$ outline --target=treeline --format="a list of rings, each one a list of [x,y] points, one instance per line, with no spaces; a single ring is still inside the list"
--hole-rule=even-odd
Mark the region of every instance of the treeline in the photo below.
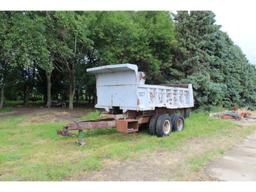
[[[95,103],[95,78],[86,73],[86,68],[115,63],[130,63],[137,64],[140,70],[146,73],[147,83],[159,84],[166,83],[193,83],[194,95],[196,106],[213,106],[217,105],[226,107],[243,106],[252,108],[256,106],[256,71],[255,66],[250,64],[238,46],[234,44],[227,34],[221,31],[219,26],[215,23],[214,13],[209,11],[182,11],[175,14],[168,12],[0,12],[0,108],[3,107],[5,99],[12,100],[23,100],[25,106],[31,100],[44,100],[47,107],[51,106],[52,100],[68,101],[70,109],[73,109],[73,103]]]

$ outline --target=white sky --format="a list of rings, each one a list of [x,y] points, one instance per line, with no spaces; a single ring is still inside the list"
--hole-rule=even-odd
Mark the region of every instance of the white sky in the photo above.
[[[241,11],[233,10],[220,9],[213,12],[216,14],[216,23],[222,25],[222,26],[221,30],[227,32],[231,38],[234,42],[236,44],[240,47],[246,56],[250,63],[255,64],[256,64],[256,30],[255,26],[256,22],[256,9],[255,11],[251,10],[239,10]]]

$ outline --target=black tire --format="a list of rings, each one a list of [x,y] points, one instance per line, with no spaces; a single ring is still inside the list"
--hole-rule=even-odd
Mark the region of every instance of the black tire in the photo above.
[[[169,115],[171,119],[172,120],[175,116],[175,114],[170,114],[172,115]]]
[[[173,127],[173,119],[174,119],[176,115],[174,114],[170,115],[169,114],[172,124],[172,132],[174,132],[175,131]]]
[[[171,117],[167,114],[162,114],[164,115],[160,115],[157,120],[156,127],[156,133],[158,137],[168,136],[172,131],[172,124]]]
[[[176,115],[175,115],[172,120],[172,124],[174,132],[175,131],[182,131],[184,128],[184,118],[180,116]]]
[[[158,117],[158,115],[155,115],[151,117],[149,125],[149,129],[148,130],[150,135],[155,135],[156,133],[156,125]]]

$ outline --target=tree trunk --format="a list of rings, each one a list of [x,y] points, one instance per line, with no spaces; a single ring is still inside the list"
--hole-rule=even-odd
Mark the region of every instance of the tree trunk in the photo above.
[[[4,101],[4,88],[2,85],[0,92],[1,90],[0,97],[0,109],[4,108],[3,107]]]
[[[69,109],[72,110],[73,110],[73,104],[75,92],[75,63],[74,63],[76,56],[77,41],[77,37],[75,35],[74,44],[74,53],[75,55],[74,60],[73,60],[69,69]]]
[[[73,110],[73,99],[72,88],[73,90],[71,83],[69,86],[69,109],[72,110]]]
[[[78,106],[79,102],[79,89],[77,87],[76,92],[76,106]]]
[[[94,106],[96,103],[96,97],[97,99],[95,92],[93,95],[93,102],[92,102]]]
[[[52,87],[51,82],[51,72],[46,72],[47,86],[47,102],[46,107],[49,108],[51,107],[51,101],[52,103],[51,98],[51,85]]]
[[[24,106],[27,107],[29,102],[29,95],[26,91],[24,98]]]
[[[75,90],[75,73],[74,69],[72,69],[69,74],[69,109],[72,110],[73,110],[73,105]]]
[[[24,90],[24,99],[23,97],[24,106],[27,107],[28,105],[29,98],[28,87],[29,86],[25,85]]]
[[[91,93],[88,93],[88,104],[91,104]]]

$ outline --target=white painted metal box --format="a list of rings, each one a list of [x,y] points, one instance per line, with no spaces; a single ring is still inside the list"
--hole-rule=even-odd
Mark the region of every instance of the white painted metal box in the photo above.
[[[96,74],[97,103],[95,107],[98,108],[104,108],[107,112],[114,107],[118,107],[125,112],[128,110],[142,111],[153,110],[156,108],[162,107],[170,109],[190,108],[194,106],[193,94],[192,85],[190,84],[186,87],[169,86],[153,85],[149,85],[145,84],[145,76],[143,72],[138,72],[138,68],[137,65],[131,64],[115,64],[113,65],[109,65],[87,69],[87,72]]]

